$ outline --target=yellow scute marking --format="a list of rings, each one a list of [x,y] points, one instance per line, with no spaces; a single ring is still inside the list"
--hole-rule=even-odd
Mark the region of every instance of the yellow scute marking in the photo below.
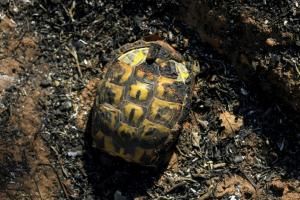
[[[138,105],[137,105],[133,103],[127,103],[124,107],[124,112],[125,110],[124,114],[127,119],[129,119],[131,111],[134,110],[134,114],[132,119],[132,123],[133,121],[134,125],[137,125],[139,121],[144,114],[143,108]]]
[[[101,104],[99,108],[99,109],[101,113],[105,113],[107,114],[107,118],[103,118],[101,119],[105,124],[107,126],[112,130],[115,129],[116,124],[119,119],[119,115],[120,113],[118,112],[121,112],[110,105],[108,104]]]
[[[156,130],[160,132],[162,134],[170,133],[171,131],[170,129],[162,125],[155,123],[152,122],[146,119],[143,122],[142,126],[144,127],[143,133],[142,137],[148,137],[144,135],[146,133],[150,131]]]
[[[120,80],[120,83],[123,83],[127,81],[130,77],[133,70],[128,64],[121,62],[119,63],[121,68],[124,70]]]
[[[104,134],[100,131],[98,131],[94,137],[94,138],[96,141],[100,141],[102,138],[103,140]]]
[[[118,156],[126,160],[127,161],[132,162],[132,161],[136,163],[140,163],[143,156],[146,155],[150,158],[155,157],[154,155],[154,151],[152,150],[146,150],[142,148],[138,147],[136,147],[136,148],[133,155],[129,154],[126,154],[124,148],[121,148],[119,152],[114,152],[114,155]]]
[[[176,62],[177,61],[172,61],[170,62],[174,62],[176,67],[176,70],[178,74],[177,81],[181,81],[181,82],[185,83],[185,82],[189,77],[189,75],[190,77],[189,72],[184,64]]]
[[[133,159],[135,162],[138,162],[144,154],[145,152],[145,150],[139,147],[138,147],[135,149],[135,153]]]
[[[129,137],[133,137],[136,133],[136,129],[135,128],[128,125],[129,124],[121,123],[120,127],[118,128],[118,132],[120,135],[121,137],[123,133],[124,134],[131,136]]]
[[[135,56],[133,61],[131,65],[134,66],[135,66],[140,63],[145,61],[147,55],[146,55],[141,51],[139,51]]]
[[[140,78],[143,78],[145,74],[145,72],[140,70],[137,70],[136,72],[136,76]]]
[[[137,69],[136,72],[136,74],[135,74],[138,78],[143,79],[145,79],[149,81],[154,81],[155,77],[153,76],[156,76],[152,73],[148,73],[150,72],[146,73],[146,72],[141,70],[142,69]]]
[[[117,59],[131,66],[132,67],[134,67],[142,63],[146,60],[147,55],[149,51],[149,48],[138,48],[140,49],[135,49],[125,53],[125,54],[122,55]]]
[[[160,119],[161,119],[165,122],[169,122],[172,120],[174,120],[173,117],[174,116],[181,110],[181,105],[177,103],[165,101],[155,98],[154,99],[151,105],[149,118],[152,120],[155,120],[156,116],[160,115]]]
[[[139,82],[138,80],[136,83],[137,84],[134,84],[130,86],[130,90],[129,94],[132,98],[138,98],[138,100],[143,101],[147,100],[148,98],[150,89],[149,84]],[[137,97],[138,91],[141,94]]]
[[[135,156],[134,154],[133,161],[134,161],[138,163],[139,163],[143,156],[145,155],[149,157],[149,158],[153,158],[150,160],[152,160],[156,159],[155,152],[154,150],[143,149],[139,147],[137,147],[135,151]]]
[[[170,93],[170,91],[165,91],[165,86],[163,85],[167,84],[169,85],[174,84],[174,83],[176,80],[164,77],[160,77],[158,80],[158,83],[156,91],[156,96],[162,99],[164,99],[165,93],[166,92]],[[175,91],[174,92],[175,94]]]
[[[118,104],[120,103],[123,92],[123,87],[121,86],[116,85],[112,83],[106,82],[105,85],[105,87],[111,89],[111,90],[114,94],[114,102],[112,102],[110,103]],[[106,95],[108,94],[103,94]]]
[[[94,135],[93,136],[93,141],[92,146],[96,148],[99,147],[99,143],[100,143],[103,138],[104,140],[104,134],[100,131],[99,131]]]
[[[114,154],[115,154],[116,151],[112,141],[112,138],[110,137],[104,137],[104,149],[108,152]]]

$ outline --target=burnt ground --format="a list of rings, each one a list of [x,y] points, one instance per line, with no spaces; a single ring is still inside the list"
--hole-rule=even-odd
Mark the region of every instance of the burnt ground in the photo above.
[[[300,89],[299,70],[300,62],[299,58],[300,46],[300,5],[299,0],[286,0],[250,1],[246,0],[242,1],[233,0],[223,1],[213,1],[201,0],[197,1],[191,0],[185,0],[180,8],[181,14],[176,16],[197,31],[202,40],[210,44],[217,51],[233,63],[240,77],[250,85],[263,93],[269,93],[272,98],[276,97],[295,109],[299,114],[300,106]]]
[[[71,1],[63,3],[59,0],[27,1],[22,0],[14,1],[5,0],[0,2],[0,134],[0,199],[180,199],[300,199],[299,162],[300,133],[295,112],[281,104],[271,100],[258,93],[255,88],[248,88],[246,84],[239,79],[234,66],[227,63],[223,57],[201,41],[193,31],[174,19],[167,11],[176,9],[176,1],[143,1]],[[94,86],[102,75],[103,67],[108,60],[113,49],[153,33],[158,34],[186,56],[188,55],[199,61],[202,71],[197,80],[190,114],[183,126],[182,133],[169,165],[164,169],[155,171],[128,164],[99,152],[91,147],[86,128],[88,113],[93,100]]]

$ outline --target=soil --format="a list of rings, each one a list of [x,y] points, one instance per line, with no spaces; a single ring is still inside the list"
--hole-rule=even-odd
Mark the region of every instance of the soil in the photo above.
[[[263,101],[260,91],[245,82],[240,76],[236,67],[213,44],[209,46],[196,30],[191,29],[177,19],[171,11],[177,9],[182,3],[173,0],[157,1],[103,1],[81,0],[72,1],[48,0],[37,1],[31,0],[0,1],[0,178],[0,199],[113,199],[118,200],[133,199],[137,200],[152,199],[300,199],[299,165],[300,135],[296,112],[287,106],[276,101]],[[157,34],[169,43],[185,56],[189,56],[198,61],[201,67],[201,72],[197,78],[190,113],[182,127],[182,133],[168,166],[158,170],[149,169],[127,163],[119,159],[111,157],[93,148],[89,134],[89,112],[91,108],[97,83],[103,77],[104,67],[114,50],[124,44],[135,41],[151,34]],[[279,40],[275,38],[265,41],[269,46],[276,46]],[[290,55],[298,55],[297,49],[289,48]],[[270,76],[280,67],[269,70]],[[265,62],[268,58],[263,57],[260,62]]]
[[[182,2],[184,6],[181,7],[181,14],[176,16],[197,31],[203,42],[206,42],[213,46],[219,53],[224,55],[235,67],[240,77],[254,88],[258,88],[264,93],[268,93],[271,98],[275,97],[291,107],[298,112],[300,111],[300,76],[299,65],[300,39],[299,35],[300,29],[300,23],[299,19],[300,11],[299,1],[283,0],[279,1],[275,0],[263,1],[224,1],[224,2],[200,0],[201,1],[188,0]]]

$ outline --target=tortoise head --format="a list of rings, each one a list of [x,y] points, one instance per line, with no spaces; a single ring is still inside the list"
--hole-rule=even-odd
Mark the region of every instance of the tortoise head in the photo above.
[[[157,34],[153,34],[151,35],[145,36],[143,40],[147,42],[153,42],[158,44],[166,49],[168,49],[174,59],[178,61],[182,61],[183,59],[183,57],[170,45],[164,41],[164,39]],[[199,62],[191,58],[188,58],[189,61],[184,63],[186,64],[189,69],[192,76],[195,77],[200,74],[200,67]],[[153,61],[153,59],[151,56],[151,54],[148,55],[150,56],[146,59],[149,61]]]
[[[190,61],[190,67],[192,75],[195,77],[200,74],[201,71],[199,62],[196,60],[192,60],[194,61]]]

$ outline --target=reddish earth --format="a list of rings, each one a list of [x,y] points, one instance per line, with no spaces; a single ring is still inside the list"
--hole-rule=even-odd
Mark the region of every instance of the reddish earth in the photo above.
[[[184,6],[181,14],[177,16],[195,30],[196,30],[203,41],[208,43],[220,53],[226,56],[236,68],[241,78],[247,81],[256,88],[259,87],[263,92],[267,92],[271,97],[276,97],[283,101],[297,111],[300,112],[300,73],[299,69],[300,65],[298,49],[300,44],[298,32],[299,32],[299,26],[298,19],[300,10],[298,1],[291,2],[283,1],[281,3],[274,1],[268,1],[266,4],[253,2],[240,2],[232,1],[216,3],[202,0],[200,1],[188,0],[183,2]],[[272,62],[276,56],[279,62]],[[289,9],[294,10],[294,12],[288,12]],[[295,49],[294,53],[289,53]]]
[[[0,199],[8,199],[13,196],[14,198],[47,199],[57,199],[58,192],[61,188],[61,184],[58,179],[58,175],[55,168],[52,167],[49,160],[50,154],[49,148],[39,134],[42,127],[41,111],[38,107],[38,102],[40,97],[45,95],[45,91],[43,91],[39,88],[39,84],[42,78],[40,73],[47,73],[47,68],[44,66],[38,66],[39,70],[33,69],[34,62],[37,58],[39,51],[36,38],[29,35],[28,36],[16,30],[16,25],[12,19],[5,17],[0,24],[0,35],[2,43],[0,46],[1,55],[0,66],[0,99],[6,95],[5,90],[12,86],[17,84],[16,82],[20,79],[19,74],[27,70],[36,70],[34,77],[30,82],[21,88],[20,96],[17,101],[12,106],[10,116],[8,123],[11,128],[19,131],[20,136],[13,138],[0,147],[0,162],[5,163],[8,155],[14,162],[19,163],[26,162],[27,168],[27,172],[23,174],[12,182],[7,184],[7,190],[4,191],[0,190]],[[29,196],[22,196],[26,193]]]
[[[279,180],[273,180],[269,185],[268,187],[273,191],[276,193],[278,193],[279,196],[281,196],[282,200],[299,200],[300,198],[300,185],[299,180],[296,180],[292,182],[290,182]]]
[[[233,176],[226,177],[222,180],[218,182],[217,187],[216,185],[215,196],[216,198],[220,198],[226,195],[228,196],[233,195],[242,199],[257,199],[257,194],[256,190],[252,184],[247,180],[239,176],[235,176],[237,175]]]
[[[96,78],[89,81],[86,85],[79,97],[80,100],[79,105],[80,105],[77,109],[78,115],[76,119],[76,123],[78,128],[82,130],[85,130],[89,115],[89,111],[91,110],[94,100],[96,91],[96,86],[98,82],[99,84],[100,79]]]

